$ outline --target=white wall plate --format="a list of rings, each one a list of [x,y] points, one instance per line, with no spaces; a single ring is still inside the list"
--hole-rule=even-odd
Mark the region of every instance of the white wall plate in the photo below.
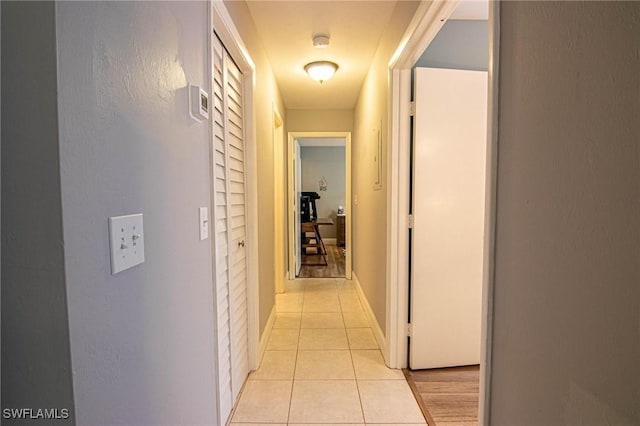
[[[199,210],[200,237],[200,240],[206,240],[209,236],[209,229],[208,208],[206,207],[200,207]]]
[[[143,214],[134,214],[109,218],[109,226],[111,257],[111,268],[112,274],[115,274],[144,262],[144,244],[143,221]]]

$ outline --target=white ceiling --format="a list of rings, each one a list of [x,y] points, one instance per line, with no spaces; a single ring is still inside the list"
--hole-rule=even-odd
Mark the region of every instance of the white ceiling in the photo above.
[[[287,109],[353,109],[383,32],[393,12],[396,1],[335,1],[331,0],[317,1],[246,1],[272,66]],[[309,78],[304,69],[305,64],[318,60],[329,60],[339,64],[339,69],[333,78],[321,84]],[[313,48],[312,36],[319,33],[331,35],[330,46],[324,49]]]
[[[269,0],[265,1],[247,0],[247,4],[276,77],[286,108],[291,109],[353,109],[381,37],[391,17],[397,1],[377,0],[349,0],[345,1],[325,0]],[[461,0],[450,19],[488,19],[488,0]],[[333,78],[321,84],[309,78],[304,69],[305,64],[319,60],[329,60],[339,64],[339,69]],[[313,48],[312,37],[317,34],[328,34],[331,38],[329,47],[323,49]]]

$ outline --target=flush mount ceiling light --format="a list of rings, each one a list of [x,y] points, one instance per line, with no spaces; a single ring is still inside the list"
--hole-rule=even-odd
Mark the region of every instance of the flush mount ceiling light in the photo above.
[[[338,65],[336,63],[328,61],[318,61],[306,64],[304,68],[308,75],[313,79],[322,83],[332,77],[338,69]]]

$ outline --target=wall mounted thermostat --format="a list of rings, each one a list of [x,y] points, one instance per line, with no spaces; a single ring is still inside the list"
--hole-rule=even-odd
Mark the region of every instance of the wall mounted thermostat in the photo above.
[[[190,112],[190,116],[196,121],[200,122],[209,118],[209,95],[199,86],[189,84]]]

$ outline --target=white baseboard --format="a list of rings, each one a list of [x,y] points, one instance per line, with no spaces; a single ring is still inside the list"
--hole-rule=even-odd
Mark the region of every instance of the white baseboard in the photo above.
[[[275,322],[276,312],[275,302],[273,307],[264,330],[260,339],[259,349],[258,366],[259,367],[267,346],[269,338]]]
[[[289,270],[285,271],[284,276],[280,277],[280,281],[278,283],[278,279],[276,279],[275,286],[275,293],[278,294],[284,293],[286,290],[286,284],[289,279]]]
[[[365,314],[371,326],[374,335],[384,357],[387,352],[387,343],[385,338],[384,333],[378,322],[372,309],[365,295],[360,282],[355,272],[352,272],[352,279],[354,283],[356,291],[363,305],[364,311],[365,309]],[[387,361],[385,358],[385,362]]]
[[[286,292],[287,284],[289,281],[289,271],[287,270],[282,278],[282,285],[283,293]]]

